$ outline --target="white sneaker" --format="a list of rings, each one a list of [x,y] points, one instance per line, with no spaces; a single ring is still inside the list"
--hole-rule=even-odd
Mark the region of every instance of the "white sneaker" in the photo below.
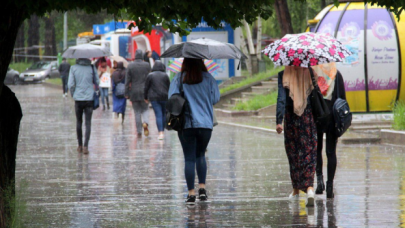
[[[294,201],[300,200],[299,199],[299,194],[293,195],[293,194],[292,192],[289,196],[289,200]]]
[[[164,135],[163,134],[159,134],[158,139],[159,140],[163,140],[164,139]]]
[[[313,190],[309,190],[307,191],[306,206],[309,207],[313,207],[314,205],[314,203],[315,199],[314,201],[315,194]]]

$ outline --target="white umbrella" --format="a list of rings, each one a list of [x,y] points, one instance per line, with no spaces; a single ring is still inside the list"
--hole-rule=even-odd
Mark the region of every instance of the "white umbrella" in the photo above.
[[[110,59],[115,61],[116,62],[123,62],[124,67],[127,68],[128,66],[128,61],[124,58],[120,56],[109,56]]]
[[[112,54],[108,48],[104,48],[96,45],[88,44],[80,44],[82,45],[73,46],[69,47],[63,54],[62,57],[69,58],[93,58],[107,56],[112,56]]]

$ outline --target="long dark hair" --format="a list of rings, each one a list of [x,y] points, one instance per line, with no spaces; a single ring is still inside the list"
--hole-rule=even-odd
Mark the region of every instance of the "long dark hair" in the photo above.
[[[183,83],[190,84],[196,84],[201,83],[203,79],[202,74],[202,72],[207,72],[207,69],[202,59],[198,59],[184,58],[184,59],[181,70],[181,74],[186,73],[186,74],[183,80]]]

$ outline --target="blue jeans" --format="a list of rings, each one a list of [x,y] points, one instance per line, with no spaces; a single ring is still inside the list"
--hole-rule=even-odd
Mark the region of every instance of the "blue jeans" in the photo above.
[[[101,88],[100,86],[100,94],[101,100],[103,105],[105,105],[104,97],[106,100],[108,105],[109,103],[108,90],[110,89],[106,88]]]
[[[211,129],[195,128],[185,129],[177,134],[180,140],[183,150],[185,161],[185,176],[187,184],[188,190],[194,189],[195,171],[196,169],[199,180],[199,184],[205,184],[206,179],[207,167],[205,156],[205,152],[211,137],[212,131]]]
[[[151,101],[152,106],[155,114],[156,120],[156,124],[159,132],[163,132],[166,122],[166,102],[168,101]]]

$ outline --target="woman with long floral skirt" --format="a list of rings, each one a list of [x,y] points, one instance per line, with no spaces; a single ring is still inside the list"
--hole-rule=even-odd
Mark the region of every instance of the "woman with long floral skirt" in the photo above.
[[[290,167],[290,174],[293,190],[289,198],[293,200],[299,199],[299,189],[307,193],[306,206],[313,206],[315,196],[313,186],[316,167],[317,147],[317,130],[313,115],[309,97],[314,87],[313,87],[309,69],[300,67],[286,66],[284,71],[280,72],[278,75],[277,122],[276,130],[280,135],[284,129],[285,145],[285,147]],[[282,124],[284,118],[284,128]]]

